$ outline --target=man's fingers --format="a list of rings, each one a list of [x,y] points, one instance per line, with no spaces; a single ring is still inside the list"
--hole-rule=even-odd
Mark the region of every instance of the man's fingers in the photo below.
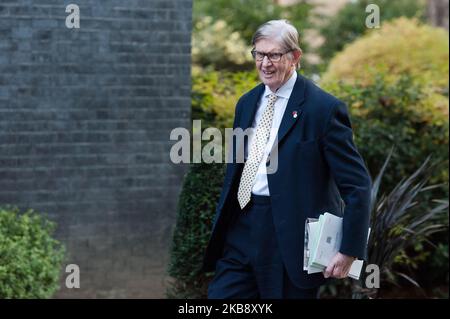
[[[339,265],[338,265],[334,267],[333,276],[334,277],[341,279],[348,277],[349,267],[345,268]]]
[[[339,266],[335,266],[333,270],[332,276],[336,278],[341,278],[342,270],[343,269]]]
[[[323,272],[325,278],[334,277],[340,279],[347,277],[352,263],[352,258],[350,259],[343,255],[338,253],[328,266],[324,271],[324,274]]]
[[[331,276],[333,274],[334,270],[334,265],[335,267],[334,263],[332,263],[329,265],[328,266],[324,272],[324,277],[327,278]]]
[[[342,278],[343,278],[347,277],[350,269],[350,267],[347,267],[343,269],[342,272]]]

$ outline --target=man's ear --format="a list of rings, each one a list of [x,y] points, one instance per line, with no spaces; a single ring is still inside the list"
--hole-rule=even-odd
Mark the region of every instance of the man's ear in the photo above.
[[[293,56],[293,61],[296,66],[298,62],[299,62],[302,55],[302,51],[298,50],[296,50],[292,52]]]

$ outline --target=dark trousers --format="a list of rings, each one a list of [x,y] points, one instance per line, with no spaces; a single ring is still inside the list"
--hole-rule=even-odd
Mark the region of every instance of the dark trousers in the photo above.
[[[251,201],[243,211],[236,211],[233,216],[228,229],[222,258],[217,262],[215,275],[209,286],[208,293],[208,299],[279,299],[283,298],[300,299],[317,299],[318,288],[308,289],[300,289],[291,282],[286,271],[279,250],[273,222],[270,201],[270,197],[252,195]]]

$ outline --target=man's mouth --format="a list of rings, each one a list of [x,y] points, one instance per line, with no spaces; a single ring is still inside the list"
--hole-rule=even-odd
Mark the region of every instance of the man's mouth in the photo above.
[[[269,76],[274,74],[276,72],[272,71],[268,71],[262,70],[263,74]]]

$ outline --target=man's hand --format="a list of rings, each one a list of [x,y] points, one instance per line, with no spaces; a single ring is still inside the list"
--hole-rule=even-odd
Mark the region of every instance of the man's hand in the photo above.
[[[350,269],[353,262],[356,258],[342,254],[338,252],[333,258],[331,262],[328,266],[324,272],[324,276],[325,278],[332,277],[341,279],[347,277]]]

